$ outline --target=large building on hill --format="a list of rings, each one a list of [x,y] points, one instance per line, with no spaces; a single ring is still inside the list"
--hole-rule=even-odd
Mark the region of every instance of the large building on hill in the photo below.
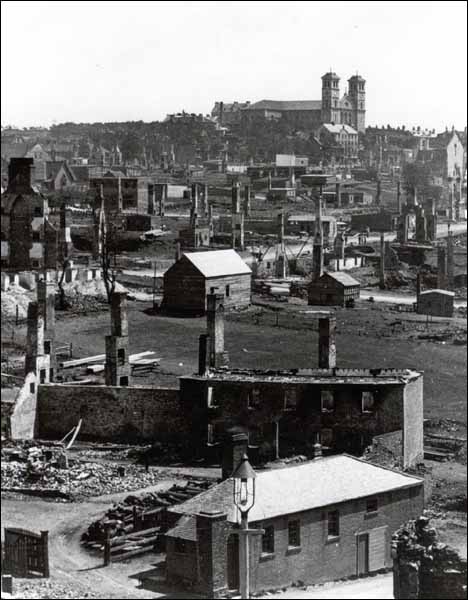
[[[304,127],[315,130],[325,123],[348,125],[360,133],[365,131],[366,100],[365,81],[360,75],[354,75],[348,81],[348,89],[342,95],[340,91],[340,78],[335,72],[329,72],[322,76],[322,96],[320,100],[297,100],[289,101],[263,100],[247,105],[239,111],[242,117],[248,119],[259,115],[269,119],[284,119],[299,127]]]

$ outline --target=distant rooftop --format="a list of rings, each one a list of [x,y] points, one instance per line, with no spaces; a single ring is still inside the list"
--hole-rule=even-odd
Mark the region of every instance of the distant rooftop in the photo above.
[[[322,101],[320,100],[281,101],[273,100],[261,100],[261,101],[254,103],[242,110],[269,110],[281,112],[284,111],[320,111],[322,107]]]

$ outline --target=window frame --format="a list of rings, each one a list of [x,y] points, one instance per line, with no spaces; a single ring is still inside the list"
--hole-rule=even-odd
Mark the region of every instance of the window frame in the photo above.
[[[327,512],[327,540],[334,540],[340,537],[340,515],[339,510],[335,509]],[[331,525],[334,525],[333,529],[331,529]]]
[[[288,521],[288,549],[297,549],[301,547],[301,523],[300,519],[292,519]],[[297,536],[296,543],[291,543],[295,540],[292,540],[292,533]],[[292,527],[296,530],[292,532]]]
[[[379,509],[379,501],[377,496],[373,496],[366,499],[366,514],[369,515],[373,515],[378,513]]]
[[[262,536],[261,545],[262,543],[261,554],[263,556],[272,556],[275,552],[275,530],[274,525],[270,524],[270,525],[263,526],[264,534],[263,532]]]

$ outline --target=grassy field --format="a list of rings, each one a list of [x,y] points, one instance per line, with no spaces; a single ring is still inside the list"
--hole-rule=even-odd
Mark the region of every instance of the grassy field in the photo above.
[[[450,418],[466,423],[466,346],[416,339],[427,332],[424,320],[411,315],[400,315],[380,306],[363,306],[352,311],[337,311],[338,331],[337,337],[338,365],[345,367],[381,367],[412,368],[424,371],[425,399],[425,416],[429,418]],[[297,306],[280,313],[278,327],[274,313],[255,307],[245,312],[228,315],[226,325],[226,346],[233,366],[264,368],[310,368],[318,365],[318,341],[316,329],[316,316],[302,312],[308,307]],[[151,378],[151,383],[177,387],[178,376],[195,372],[198,364],[198,336],[206,330],[205,318],[185,319],[150,314],[150,305],[135,302],[129,304],[130,348],[132,353],[153,350],[161,360],[161,371]],[[110,319],[108,313],[60,319],[57,324],[57,339],[60,343],[72,340],[76,357],[104,353],[104,337],[109,333]],[[430,332],[451,330],[466,331],[466,321],[458,319],[449,326],[447,321],[431,324]],[[135,383],[147,383],[148,380],[135,379]]]

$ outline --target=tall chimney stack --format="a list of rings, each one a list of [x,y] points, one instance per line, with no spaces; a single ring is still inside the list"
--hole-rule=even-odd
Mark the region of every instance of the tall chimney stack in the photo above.
[[[207,324],[208,346],[208,364],[210,368],[216,368],[223,366],[227,363],[227,356],[224,349],[224,295],[216,292],[217,288],[213,287],[207,297]]]
[[[446,289],[447,285],[447,259],[446,248],[443,246],[438,246],[437,251],[438,276],[438,282],[437,284],[439,289]]]
[[[223,441],[222,468],[222,479],[223,481],[230,478],[241,462],[244,455],[248,454],[248,434],[239,428],[232,428],[225,433]]]
[[[332,369],[336,367],[336,317],[319,318],[319,368],[324,369]]]
[[[379,285],[381,289],[385,289],[385,234],[381,232],[380,245],[380,250],[379,273]]]

